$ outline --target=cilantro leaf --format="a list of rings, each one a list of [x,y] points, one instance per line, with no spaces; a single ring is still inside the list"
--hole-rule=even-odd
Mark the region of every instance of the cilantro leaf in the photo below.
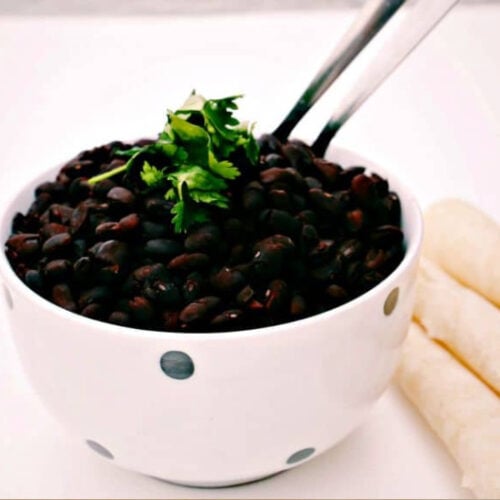
[[[148,161],[144,161],[142,169],[140,173],[141,178],[145,183],[147,185],[152,188],[159,187],[164,183],[166,176],[163,171],[159,169],[154,166],[150,165]]]
[[[240,123],[234,115],[240,94],[218,99],[206,99],[193,91],[181,108],[174,112],[168,110],[166,123],[155,142],[122,150],[118,148],[112,153],[127,159],[125,164],[89,179],[91,185],[118,174],[130,170],[141,162],[140,178],[148,187],[165,189],[165,198],[173,203],[171,222],[177,232],[186,231],[190,225],[209,219],[212,207],[227,209],[231,206],[227,195],[228,183],[242,174],[234,163],[233,152],[243,153],[252,165],[258,160],[258,148],[253,133],[253,126],[246,123]]]
[[[227,183],[222,179],[214,175],[209,171],[197,165],[184,165],[174,172],[167,174],[167,180],[171,181],[173,185],[177,190],[182,200],[180,189],[183,184],[185,184],[189,190],[196,189],[204,191],[221,191],[227,189]]]
[[[227,160],[218,161],[215,156],[211,151],[209,154],[209,160],[208,162],[210,170],[222,177],[229,180],[232,180],[241,175],[240,171],[235,167],[233,163]]]
[[[192,200],[190,196],[190,191],[185,183],[181,183],[179,188],[180,194],[180,200],[172,207],[171,212],[173,216],[172,221],[175,232],[179,233],[184,231],[193,224],[208,221],[209,217],[206,211],[199,205]]]
[[[213,191],[190,190],[190,197],[195,201],[199,203],[209,204],[216,206],[220,208],[229,208],[229,200],[226,196],[221,194]]]

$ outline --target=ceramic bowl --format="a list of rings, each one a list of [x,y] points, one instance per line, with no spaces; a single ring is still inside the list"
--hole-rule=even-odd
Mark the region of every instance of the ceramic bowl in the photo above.
[[[344,166],[361,165],[388,177],[391,187],[400,195],[406,247],[405,258],[393,273],[369,292],[336,309],[299,321],[261,329],[213,334],[187,334],[145,331],[107,324],[65,311],[34,293],[18,279],[1,251],[0,270],[11,330],[25,372],[33,387],[48,409],[82,445],[121,467],[180,484],[196,486],[224,486],[252,481],[291,468],[324,452],[359,425],[390,382],[411,317],[417,265],[422,235],[421,213],[410,191],[393,176],[371,162],[349,151],[337,149],[328,157]],[[7,239],[13,214],[29,207],[35,185],[56,175],[55,169],[31,181],[3,207],[0,231],[2,242]]]

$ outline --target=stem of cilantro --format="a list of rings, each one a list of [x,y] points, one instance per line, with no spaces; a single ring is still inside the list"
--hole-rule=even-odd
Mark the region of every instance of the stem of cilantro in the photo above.
[[[121,166],[109,171],[95,176],[88,180],[88,184],[93,185],[99,182],[114,176],[122,172],[126,171],[127,167],[127,164]]]

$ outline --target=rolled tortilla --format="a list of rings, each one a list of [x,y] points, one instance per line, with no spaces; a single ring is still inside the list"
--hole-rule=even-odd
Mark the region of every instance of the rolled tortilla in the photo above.
[[[496,222],[477,209],[465,202],[457,199],[448,199],[439,202],[430,207],[425,214],[425,234],[423,246],[424,255],[437,263],[447,272],[456,279],[484,296],[500,307],[500,227]]]
[[[396,374],[397,380],[408,397],[416,406],[433,429],[443,441],[463,471],[462,485],[471,489],[478,498],[500,499],[500,400],[496,395],[442,347],[427,337],[419,326],[413,323],[403,347],[402,359]]]
[[[500,395],[500,310],[477,293],[463,286],[451,278],[434,263],[422,257],[417,282],[414,315],[430,337],[440,341],[496,391]]]

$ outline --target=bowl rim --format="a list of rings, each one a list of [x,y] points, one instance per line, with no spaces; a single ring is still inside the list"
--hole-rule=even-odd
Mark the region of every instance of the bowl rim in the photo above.
[[[315,315],[296,320],[265,327],[221,332],[176,332],[156,330],[148,330],[117,325],[90,318],[68,311],[46,299],[29,288],[15,273],[7,259],[4,249],[0,252],[0,275],[5,282],[4,286],[7,291],[10,287],[47,313],[70,323],[77,322],[83,327],[87,326],[100,329],[108,334],[140,338],[161,339],[168,341],[210,341],[248,338],[279,334],[283,331],[312,327],[318,322],[330,321],[359,307],[384,291],[393,287],[400,277],[405,274],[419,256],[423,235],[423,218],[421,209],[412,191],[395,175],[378,164],[349,149],[335,146],[333,151],[331,147],[324,157],[331,157],[334,150],[340,156],[352,157],[353,162],[366,165],[367,171],[378,173],[389,180],[390,186],[397,184],[396,191],[406,209],[414,214],[415,225],[411,240],[406,249],[403,259],[392,273],[371,289],[342,305]],[[46,180],[63,166],[64,162],[46,169],[38,175],[30,179],[8,195],[1,205],[0,232],[6,227],[10,227],[11,219],[6,220],[21,193],[30,185],[36,185]],[[2,240],[2,248],[6,244]]]

